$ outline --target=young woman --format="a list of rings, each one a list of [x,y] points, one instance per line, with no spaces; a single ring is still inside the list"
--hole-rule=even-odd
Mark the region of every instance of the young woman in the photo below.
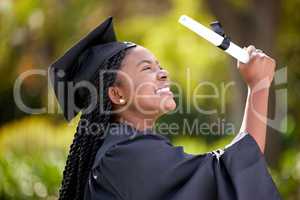
[[[171,91],[167,71],[161,67],[154,55],[144,47],[128,42],[118,42],[113,31],[112,18],[109,18],[80,41],[50,67],[50,73],[55,93],[64,112],[66,119],[71,120],[78,112],[82,112],[79,124],[71,146],[63,176],[62,184],[59,195],[59,199],[88,199],[153,200],[181,199],[197,200],[201,199],[208,200],[220,199],[225,200],[254,200],[270,200],[281,199],[268,171],[263,154],[265,146],[266,132],[266,121],[269,87],[274,75],[275,65],[274,60],[252,46],[246,48],[252,58],[248,64],[238,64],[239,70],[249,89],[241,130],[233,142],[224,149],[199,155],[193,155],[185,153],[182,148],[173,146],[166,137],[156,134],[153,129],[156,120],[164,114],[175,109],[176,105]],[[258,85],[262,89],[255,91]]]

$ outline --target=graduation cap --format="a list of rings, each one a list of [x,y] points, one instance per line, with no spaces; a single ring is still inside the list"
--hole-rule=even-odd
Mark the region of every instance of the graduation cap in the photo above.
[[[97,27],[85,36],[65,53],[65,54],[54,62],[49,68],[50,77],[55,94],[63,111],[64,116],[68,121],[74,118],[80,111],[84,109],[84,103],[87,99],[87,95],[86,91],[74,86],[77,83],[87,81],[91,81],[97,73],[99,68],[109,59],[121,51],[136,46],[136,44],[129,42],[118,42],[113,27],[113,18],[109,17]]]

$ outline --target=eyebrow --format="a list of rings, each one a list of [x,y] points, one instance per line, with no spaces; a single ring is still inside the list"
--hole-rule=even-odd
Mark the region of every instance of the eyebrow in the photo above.
[[[142,60],[139,62],[138,63],[136,66],[138,66],[143,63],[153,64],[151,63],[154,63],[150,60],[149,60],[143,59],[145,60]],[[159,63],[156,59],[155,62],[156,64],[160,64]]]

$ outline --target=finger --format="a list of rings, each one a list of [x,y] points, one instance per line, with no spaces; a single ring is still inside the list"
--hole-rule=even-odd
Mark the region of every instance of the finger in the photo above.
[[[249,54],[250,55],[254,52],[255,52],[256,49],[255,46],[251,45],[247,47],[247,51]]]
[[[264,58],[268,57],[267,56],[264,51],[260,49],[256,49],[255,52],[257,55],[257,57]]]
[[[267,56],[262,52],[257,52],[255,53],[259,56],[257,57],[263,58]]]
[[[249,47],[248,45],[247,51],[249,55],[251,61],[251,58],[252,60],[254,56],[255,58],[256,54],[256,50],[255,46],[251,45]]]

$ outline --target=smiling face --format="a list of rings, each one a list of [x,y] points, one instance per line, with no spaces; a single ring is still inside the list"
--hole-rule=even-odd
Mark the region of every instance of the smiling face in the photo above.
[[[148,50],[140,46],[138,46],[128,50],[127,54],[122,63],[120,70],[118,71],[115,85],[109,88],[109,96],[113,103],[113,110],[119,110],[118,116],[120,114],[122,118],[127,118],[123,115],[135,115],[140,117],[153,118],[157,118],[165,113],[173,110],[176,108],[176,104],[173,98],[173,94],[170,89],[170,83],[168,77],[168,73],[166,70],[162,69],[159,63],[153,54]]]

